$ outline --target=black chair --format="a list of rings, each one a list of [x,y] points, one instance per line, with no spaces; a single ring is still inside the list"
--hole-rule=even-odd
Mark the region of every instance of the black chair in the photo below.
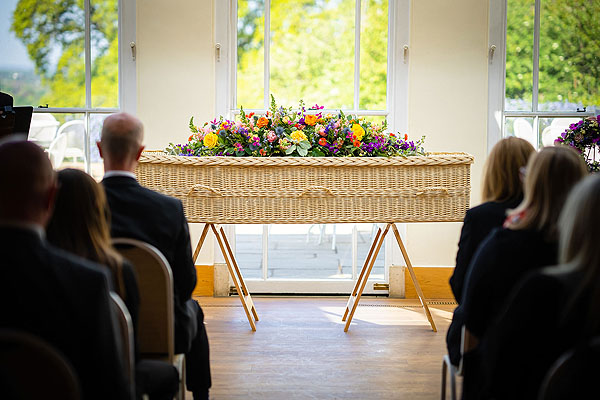
[[[560,357],[555,362],[547,373],[540,387],[538,399],[541,400],[578,399],[589,398],[594,398],[598,397],[597,381],[600,374],[600,337],[594,337],[589,341],[566,352]]]
[[[23,331],[9,330],[0,330],[0,387],[2,392],[0,396],[2,399],[37,400],[41,399],[56,400],[80,400],[81,396],[79,381],[70,363],[54,348],[41,339]]]

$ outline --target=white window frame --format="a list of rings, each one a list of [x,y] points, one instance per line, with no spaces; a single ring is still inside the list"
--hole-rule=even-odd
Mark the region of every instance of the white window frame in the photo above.
[[[355,0],[356,11],[354,100],[353,109],[343,110],[347,114],[363,116],[387,116],[389,130],[395,132],[406,132],[408,128],[408,89],[410,26],[410,0],[388,0],[388,56],[386,110],[359,110],[360,18],[361,0]],[[237,0],[225,0],[215,2],[214,14],[215,86],[215,113],[231,120],[239,111],[236,106],[237,40]],[[351,289],[352,281],[339,282],[330,280],[309,280],[307,285],[303,285],[301,280],[291,280],[279,281],[263,277],[261,280],[246,280],[250,290],[254,292],[265,292],[276,291],[288,293],[295,292],[347,292]],[[385,239],[385,282],[389,282],[389,265],[405,265],[396,241]],[[264,109],[246,109],[245,112],[265,113],[269,108],[270,103],[269,82],[269,43],[265,40],[264,95]],[[225,229],[235,250],[235,225],[228,225]],[[269,12],[265,12],[265,38],[269,33]],[[405,238],[406,230],[405,224],[398,224],[401,235]],[[224,263],[222,257],[215,251],[215,263]],[[382,294],[382,291],[373,291],[369,286],[364,292]],[[270,0],[265,0],[265,9],[270,10]],[[353,277],[357,275],[356,268],[353,268]],[[358,260],[360,269],[364,260]]]
[[[534,118],[533,130],[536,134],[537,140],[537,148],[541,147],[539,131],[539,118],[557,118],[561,117],[582,118],[593,115],[593,112],[580,112],[576,111],[568,112],[538,111],[539,65],[540,17],[541,0],[535,0],[533,55],[533,78],[532,111],[517,111],[505,110],[506,45],[507,19],[507,0],[489,0],[489,26],[488,59],[489,63],[488,72],[488,153],[496,143],[506,135],[505,128],[505,119],[513,117]]]
[[[91,148],[90,137],[90,116],[101,114],[107,115],[122,111],[135,114],[137,110],[137,101],[136,94],[137,90],[135,56],[136,20],[136,0],[118,0],[119,73],[119,108],[93,108],[91,97],[91,45],[90,0],[84,0],[85,24],[84,40],[85,84],[85,107],[34,107],[34,113],[74,114],[83,114],[85,130],[84,148],[86,163],[85,168],[86,172],[91,173],[90,152]]]

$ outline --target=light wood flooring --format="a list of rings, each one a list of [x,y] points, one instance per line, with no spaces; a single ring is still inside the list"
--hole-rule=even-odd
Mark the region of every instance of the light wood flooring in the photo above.
[[[344,333],[341,319],[347,299],[342,297],[253,297],[260,319],[255,333],[251,331],[238,297],[221,298],[197,297],[203,308],[210,344],[213,385],[210,394],[212,400],[241,399],[440,399],[441,363],[445,351],[445,335],[455,306],[447,300],[429,306],[439,331],[433,332],[418,301],[381,298],[362,298],[348,333]]]

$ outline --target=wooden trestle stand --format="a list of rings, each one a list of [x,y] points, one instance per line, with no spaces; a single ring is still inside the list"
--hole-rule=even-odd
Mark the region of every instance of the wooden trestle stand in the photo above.
[[[230,274],[234,282],[235,287],[247,317],[253,332],[257,330],[255,322],[259,320],[258,315],[250,294],[246,286],[232,250],[229,243],[223,228],[212,223],[206,223],[203,230],[200,238],[193,255],[194,264],[210,228],[216,237]]]
[[[342,321],[346,321],[344,331],[347,332],[350,326],[354,314],[378,254],[386,236],[391,227],[401,251],[422,306],[434,332],[437,332],[436,326],[434,322],[425,298],[422,291],[415,274],[407,252],[395,223],[387,223],[384,230],[379,226],[376,235],[363,266],[363,267],[348,301]]]
[[[415,274],[407,252],[395,223],[388,223],[383,230],[379,227],[357,281],[348,300],[342,321],[346,321],[344,332],[347,332],[378,254],[388,232],[391,227],[401,251],[422,306],[434,332],[437,332],[436,326]],[[230,274],[252,330],[256,331],[255,321],[259,320],[257,312],[238,265],[223,228],[212,223],[206,223],[203,230],[193,255],[193,259],[195,263],[210,228],[212,230],[217,240]]]

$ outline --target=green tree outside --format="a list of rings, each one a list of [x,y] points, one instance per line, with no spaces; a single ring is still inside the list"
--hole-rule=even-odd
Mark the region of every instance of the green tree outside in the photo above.
[[[51,107],[85,107],[85,70],[84,49],[85,17],[83,0],[19,0],[14,12],[11,29],[24,44],[35,66],[35,72],[39,79],[39,89],[31,92],[28,99],[17,98],[20,104],[47,104]],[[118,0],[92,0],[90,9],[92,58],[91,85],[92,107],[118,107]]]

